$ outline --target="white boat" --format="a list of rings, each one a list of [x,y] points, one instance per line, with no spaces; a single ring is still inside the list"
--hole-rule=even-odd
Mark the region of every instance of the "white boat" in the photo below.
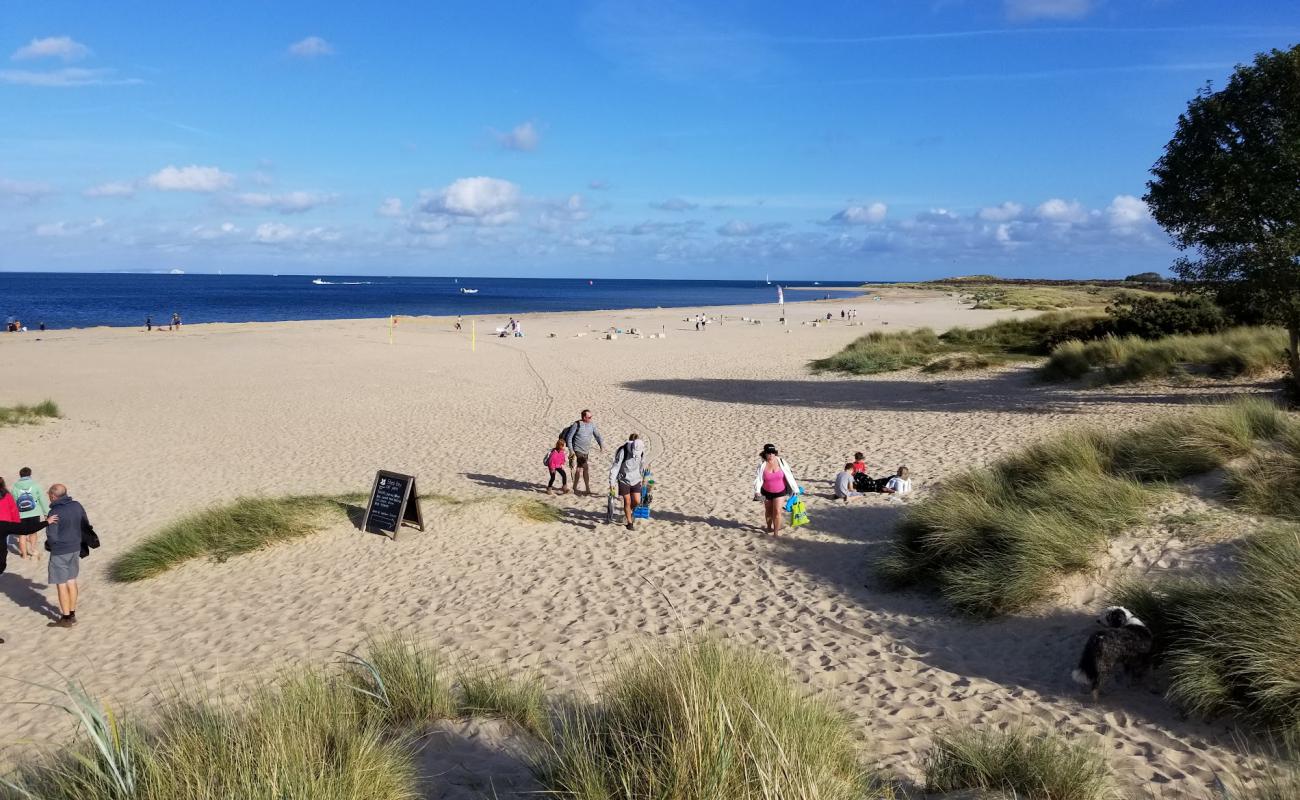
[[[311,282],[316,285],[327,285],[327,282],[319,278],[316,278]]]
[[[765,280],[767,285],[771,285],[770,277],[770,273],[766,275],[765,276]]]
[[[465,288],[463,287],[459,289],[460,293],[465,294],[477,294],[479,290],[476,288]]]

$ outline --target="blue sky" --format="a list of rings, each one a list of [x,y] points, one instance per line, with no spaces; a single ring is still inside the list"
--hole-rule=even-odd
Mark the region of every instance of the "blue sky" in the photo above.
[[[1282,2],[1183,0],[894,0],[807,3],[715,2],[359,3],[347,2],[107,3],[11,0],[0,6],[0,270],[131,270],[283,273],[728,278],[909,279],[973,273],[1056,277],[1111,276],[1166,267],[1174,253],[1137,198],[1186,101],[1208,80],[1220,86],[1235,64],[1300,41],[1300,6]]]

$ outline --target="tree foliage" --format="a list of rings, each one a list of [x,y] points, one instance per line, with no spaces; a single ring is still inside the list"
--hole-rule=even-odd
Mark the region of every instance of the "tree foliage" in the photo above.
[[[1155,163],[1145,199],[1156,221],[1170,234],[1177,248],[1195,253],[1178,259],[1172,268],[1178,277],[1213,295],[1230,311],[1246,309],[1288,329],[1291,335],[1290,361],[1294,380],[1300,381],[1300,362],[1295,355],[1300,331],[1300,46],[1258,55],[1251,65],[1239,65],[1223,89],[1214,93],[1208,86],[1189,102],[1162,157]]]

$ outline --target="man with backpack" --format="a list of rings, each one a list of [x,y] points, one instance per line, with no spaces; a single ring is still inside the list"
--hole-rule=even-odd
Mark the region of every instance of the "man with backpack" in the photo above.
[[[30,527],[32,532],[27,534],[18,536],[19,554],[24,559],[41,557],[38,549],[36,531],[41,518],[49,513],[45,492],[32,478],[32,471],[30,467],[24,467],[19,470],[19,479],[14,485],[12,491],[18,510],[21,522]]]
[[[603,439],[595,424],[590,409],[583,409],[580,418],[563,431],[562,436],[572,456],[571,465],[573,472],[573,490],[575,495],[579,493],[580,481],[586,480],[586,494],[591,495],[590,479],[588,465],[593,443],[603,452]]]

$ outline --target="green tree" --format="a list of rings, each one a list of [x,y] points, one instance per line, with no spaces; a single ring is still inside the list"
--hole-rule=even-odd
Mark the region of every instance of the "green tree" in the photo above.
[[[1195,254],[1179,258],[1172,267],[1176,275],[1197,289],[1215,297],[1228,311],[1247,310],[1268,322],[1286,327],[1290,335],[1289,361],[1292,381],[1300,388],[1300,206],[1300,46],[1257,55],[1252,65],[1239,65],[1223,90],[1215,92],[1207,85],[1180,115],[1175,135],[1154,167],[1145,198],[1156,221],[1168,232],[1177,248]]]

